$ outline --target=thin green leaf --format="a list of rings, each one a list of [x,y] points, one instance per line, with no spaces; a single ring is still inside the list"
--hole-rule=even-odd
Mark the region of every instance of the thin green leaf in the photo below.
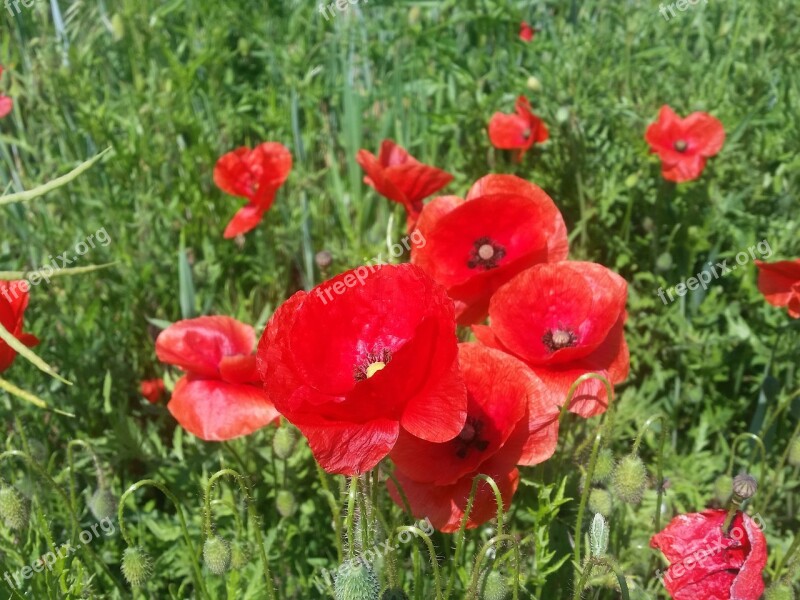
[[[26,346],[15,337],[0,323],[0,339],[6,343],[16,352],[21,356],[33,364],[42,371],[67,385],[72,385],[72,383],[58,374],[53,368],[40,358]]]
[[[87,266],[61,269],[54,270],[48,277],[67,276],[82,274],[104,269],[116,265],[118,261],[113,262]],[[24,279],[29,280],[32,275],[43,272],[40,270],[35,270],[33,271],[0,271],[0,281],[5,280],[5,281],[20,280]]]
[[[35,395],[18,387],[12,383],[4,379],[0,378],[0,388],[8,393],[32,404],[42,409],[49,410],[65,416],[74,418],[76,415],[50,407],[47,403]]]

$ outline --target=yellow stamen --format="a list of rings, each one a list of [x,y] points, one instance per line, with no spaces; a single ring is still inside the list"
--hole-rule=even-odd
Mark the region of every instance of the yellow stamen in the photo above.
[[[376,373],[386,367],[386,363],[378,361],[373,363],[369,364],[366,369],[366,378],[370,378]]]

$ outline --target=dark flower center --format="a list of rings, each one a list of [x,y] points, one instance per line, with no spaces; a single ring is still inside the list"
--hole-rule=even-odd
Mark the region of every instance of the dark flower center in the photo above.
[[[522,132],[522,136],[524,140],[528,140],[532,134],[532,132],[531,127],[527,128]]]
[[[487,237],[481,237],[474,242],[467,265],[470,269],[481,268],[485,270],[489,270],[497,267],[501,259],[506,255],[506,251],[504,247]]]
[[[676,151],[680,152],[684,152],[688,148],[688,144],[685,140],[681,139],[675,142],[673,146]]]
[[[577,336],[572,330],[565,328],[559,328],[557,329],[548,329],[542,337],[542,341],[551,353],[561,349],[575,346],[577,343]]]
[[[387,349],[368,353],[365,359],[354,368],[354,380],[361,381],[368,379],[381,370],[390,362],[392,357],[391,352]]]
[[[481,453],[485,451],[489,444],[489,440],[481,439],[480,435],[483,428],[483,422],[477,418],[468,416],[465,424],[460,434],[456,437],[454,441],[457,447],[456,454],[459,458],[464,459],[472,448]]]

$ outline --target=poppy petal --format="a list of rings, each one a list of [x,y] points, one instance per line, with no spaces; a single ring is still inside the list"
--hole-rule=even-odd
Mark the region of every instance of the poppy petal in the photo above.
[[[256,227],[262,220],[264,213],[262,209],[253,204],[248,204],[238,210],[227,226],[223,234],[225,239],[230,239],[250,231]]]
[[[0,95],[0,118],[7,116],[12,111],[13,107],[13,102],[12,98],[6,96]]]

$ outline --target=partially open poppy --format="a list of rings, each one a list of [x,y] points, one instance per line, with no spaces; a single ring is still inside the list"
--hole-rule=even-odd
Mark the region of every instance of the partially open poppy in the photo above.
[[[717,154],[724,144],[725,132],[722,123],[714,117],[704,112],[695,112],[682,120],[669,106],[665,105],[660,110],[657,121],[648,126],[645,137],[653,153],[657,153],[662,163],[662,174],[665,179],[675,182],[684,182],[698,178],[701,174],[708,158]]]
[[[453,306],[443,289],[413,264],[363,267],[344,273],[308,292],[298,292],[280,307],[272,317],[258,346],[258,362],[264,385],[280,412],[303,432],[317,461],[328,472],[352,475],[370,470],[393,449],[401,428],[412,435],[431,442],[446,442],[461,433],[466,417],[466,390],[458,366]]]
[[[527,43],[532,41],[536,32],[537,31],[526,22],[521,22],[520,27],[519,36],[520,40]]]
[[[491,117],[488,128],[489,137],[493,146],[499,149],[510,150],[518,150],[517,161],[521,161],[523,156],[534,144],[546,141],[549,137],[549,132],[543,121],[533,113],[529,101],[523,96],[518,96],[515,107],[515,114],[508,114],[497,112]]]
[[[497,289],[523,270],[537,263],[565,260],[568,253],[567,231],[561,214],[549,196],[537,186],[513,175],[486,175],[473,185],[465,200],[452,196],[438,197],[426,205],[417,224],[420,240],[412,240],[411,262],[419,266],[445,287],[455,304],[459,324],[477,323],[486,316],[490,298]]]
[[[602,374],[614,385],[628,377],[629,353],[624,338],[623,327],[626,316],[627,283],[621,277],[598,264],[574,261],[563,261],[536,265],[522,272],[498,290],[491,299],[489,307],[490,326],[473,326],[473,331],[481,343],[509,352],[527,363],[542,380],[558,395],[562,404],[572,383],[582,375],[591,372]],[[570,406],[571,411],[586,417],[605,412],[608,402],[604,388],[597,379],[589,379],[579,386]]]
[[[786,307],[790,316],[794,318],[800,318],[800,258],[792,261],[780,261],[769,263],[758,260],[754,261],[759,270],[758,287],[769,304],[780,307]]]
[[[18,281],[0,281],[0,321],[5,329],[11,333],[14,337],[28,347],[32,347],[40,343],[37,337],[23,332],[24,313],[28,305],[29,299],[29,283],[23,279]],[[5,371],[12,365],[17,353],[6,343],[0,340],[0,374]]]
[[[767,562],[767,549],[765,537],[757,523],[753,519],[741,512],[736,515],[726,536],[722,529],[727,514],[726,510],[707,510],[700,513],[679,515],[661,532],[652,537],[649,545],[662,551],[671,565],[661,579],[673,600],[759,600],[765,590],[762,574]]]
[[[165,390],[165,385],[163,379],[159,378],[144,380],[140,383],[140,392],[152,405],[158,402],[164,394]]]
[[[392,140],[383,140],[377,157],[366,150],[359,150],[356,159],[366,173],[364,182],[385,197],[404,206],[407,212],[407,225],[409,233],[413,229],[423,205],[423,200],[437,192],[452,181],[453,176],[443,170],[421,163]]]
[[[218,161],[214,170],[214,181],[221,190],[229,194],[247,199],[248,203],[236,213],[225,229],[224,237],[228,239],[247,232],[255,228],[272,205],[277,191],[289,176],[292,166],[292,155],[285,146],[276,142],[266,142],[253,149],[243,147],[222,156]]]
[[[0,94],[0,118],[7,116],[11,111],[13,107],[13,101],[10,97]],[[4,69],[0,64],[0,76],[1,77]]]
[[[199,438],[209,441],[222,441],[249,434],[279,419],[280,415],[260,384],[253,348],[256,342],[253,328],[227,316],[207,316],[177,322],[161,332],[156,341],[156,354],[162,362],[176,366],[187,373],[176,384],[167,407],[180,425]]]

